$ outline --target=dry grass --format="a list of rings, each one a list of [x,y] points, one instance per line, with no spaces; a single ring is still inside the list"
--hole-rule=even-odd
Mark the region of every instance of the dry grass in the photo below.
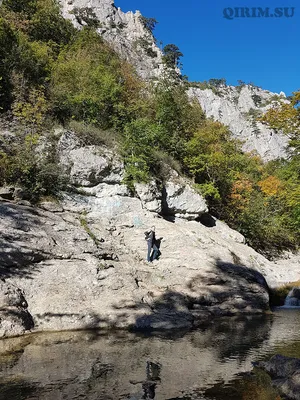
[[[75,132],[77,136],[82,142],[83,145],[104,145],[110,148],[115,148],[117,144],[118,140],[118,135],[116,132],[109,130],[103,130],[94,126],[75,121],[70,121],[69,125],[69,129]]]

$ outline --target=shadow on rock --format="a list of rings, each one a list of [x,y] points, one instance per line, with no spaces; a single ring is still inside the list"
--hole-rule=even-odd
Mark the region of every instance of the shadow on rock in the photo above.
[[[268,288],[264,277],[257,271],[248,267],[227,262],[217,259],[211,271],[202,271],[198,273],[178,290],[167,290],[159,296],[150,291],[144,297],[142,302],[126,307],[121,307],[124,312],[123,317],[129,316],[130,310],[138,313],[134,328],[144,330],[170,330],[197,327],[210,322],[213,317],[218,317],[240,315],[262,314],[269,309],[269,301]]]
[[[225,262],[216,258],[215,266],[216,268],[210,272],[200,273],[195,276],[187,285],[191,293],[192,303],[192,309],[202,311],[205,309],[209,310],[213,315],[220,316],[228,316],[243,313],[247,314],[262,313],[269,309],[269,297],[267,284],[262,274],[255,270],[246,266]]]
[[[194,318],[188,307],[189,301],[187,296],[174,291],[168,291],[158,298],[154,299],[151,307],[152,312],[141,316],[136,319],[135,327],[136,329],[165,330],[175,329],[192,328]]]
[[[32,246],[26,246],[23,242],[27,240],[27,235],[37,227],[41,225],[40,215],[38,211],[32,207],[22,206],[4,202],[0,202],[0,227],[2,231],[0,234],[0,273],[1,277],[7,278],[12,276],[31,277],[38,268],[35,264],[50,257],[50,254],[36,249]],[[19,239],[22,243],[22,244],[18,244]],[[38,237],[34,239],[38,242]]]

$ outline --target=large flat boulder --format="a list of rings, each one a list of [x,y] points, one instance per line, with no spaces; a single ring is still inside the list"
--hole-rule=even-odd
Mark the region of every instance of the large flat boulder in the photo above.
[[[172,180],[168,181],[164,188],[163,197],[163,213],[167,215],[172,215],[176,217],[183,218],[189,220],[193,220],[200,217],[204,213],[208,212],[208,208],[205,199],[190,186],[180,179],[177,183]]]
[[[56,206],[53,212],[38,207],[30,207],[4,202],[0,203],[0,225],[1,239],[0,256],[1,272],[7,283],[21,289],[33,319],[35,330],[60,330],[110,327],[148,329],[171,329],[195,326],[215,316],[263,313],[268,307],[268,291],[266,283],[257,265],[264,265],[267,270],[269,262],[247,246],[226,235],[221,236],[217,227],[207,227],[198,222],[175,218],[175,223],[166,220],[144,209],[139,199],[126,196],[112,195],[110,204],[106,198],[81,194],[81,199],[86,199],[86,206],[93,205],[82,212],[68,210],[68,204],[79,204],[79,199],[64,200],[63,207]],[[157,237],[163,237],[161,244],[161,259],[150,264],[146,262],[146,243],[143,232],[151,225],[156,225]]]
[[[124,176],[124,167],[122,162],[111,149],[109,149],[104,146],[86,145],[82,144],[75,134],[70,131],[63,131],[58,143],[58,149],[60,164],[65,172],[69,177],[70,183],[79,186],[95,186],[102,182],[113,183],[120,183]]]

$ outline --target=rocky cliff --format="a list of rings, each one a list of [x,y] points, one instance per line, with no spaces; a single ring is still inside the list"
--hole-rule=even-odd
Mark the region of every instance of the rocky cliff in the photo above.
[[[284,93],[276,94],[251,85],[235,86],[223,86],[212,89],[207,89],[193,88],[189,89],[189,95],[196,98],[199,102],[206,115],[215,119],[221,122],[229,127],[234,137],[242,141],[244,151],[249,152],[254,150],[266,161],[282,157],[286,157],[286,149],[288,142],[288,138],[282,134],[274,131],[257,120],[258,117],[263,115],[270,107],[277,105],[279,101],[287,101]]]
[[[123,59],[127,60],[134,65],[139,75],[145,79],[154,78],[160,76],[164,68],[162,61],[162,53],[156,44],[155,40],[151,32],[146,29],[141,19],[140,11],[123,13],[121,9],[116,7],[113,0],[60,0],[62,11],[64,17],[71,20],[74,25],[79,28],[87,24],[89,20],[98,26],[97,30],[100,35],[113,46]]]
[[[248,152],[254,150],[265,160],[270,160],[286,156],[287,137],[268,128],[255,120],[258,116],[263,114],[267,109],[280,100],[286,101],[285,93],[276,94],[256,87],[252,85],[241,85],[236,87],[230,86],[223,86],[211,89],[201,89],[197,87],[189,89],[189,95],[197,99],[208,117],[212,117],[228,126],[236,138],[244,142],[244,150]],[[60,0],[63,16],[71,21],[78,29],[91,21],[98,26],[97,31],[105,40],[109,42],[122,58],[127,60],[136,68],[137,72],[142,78],[147,80],[161,77],[165,67],[162,61],[162,52],[158,47],[150,30],[145,28],[140,11],[123,13],[121,9],[116,7],[113,0]]]
[[[146,329],[169,329],[195,326],[215,316],[255,313],[261,313],[268,309],[269,302],[268,287],[299,279],[297,264],[285,270],[280,263],[272,263],[246,245],[243,236],[209,214],[206,202],[189,181],[172,171],[164,183],[152,181],[147,184],[135,184],[134,196],[123,183],[124,165],[113,149],[92,145],[83,145],[72,131],[57,131],[59,162],[70,182],[70,191],[61,194],[59,201],[43,201],[36,207],[25,201],[19,188],[0,188],[0,267],[1,271],[0,300],[0,336],[18,335],[28,331],[81,329],[107,327]],[[142,77],[159,76],[161,69],[161,54],[155,46],[152,35],[144,26],[139,13],[123,13],[109,0],[88,1],[70,0],[62,2],[63,14],[78,26],[93,22],[102,36],[113,44],[120,54],[135,64]],[[190,96],[196,96],[207,114],[224,120],[241,139],[247,139],[245,150],[256,148],[265,159],[278,158],[280,145],[275,135],[256,123],[254,119],[255,112],[265,109],[278,99],[272,99],[272,94],[245,86],[241,90],[225,87],[217,90],[190,88]],[[154,225],[161,240],[161,259],[152,263],[146,263],[146,244],[143,231]],[[268,150],[264,145],[266,138],[270,138]],[[273,141],[278,144],[278,148],[272,147]],[[10,136],[10,131],[2,131],[6,135]]]
[[[154,182],[146,185],[137,185],[135,198],[122,183],[123,163],[107,148],[96,146],[81,146],[73,132],[61,132],[59,144],[60,161],[74,188],[73,192],[64,193],[59,202],[45,201],[34,207],[18,198],[18,191],[2,189],[0,208],[0,232],[1,237],[0,260],[2,285],[0,334],[5,337],[31,330],[62,330],[107,327],[146,329],[169,329],[196,326],[214,316],[264,312],[268,307],[268,284],[273,286],[281,282],[299,279],[298,269],[286,271],[278,264],[272,263],[246,245],[242,236],[208,214],[205,200],[184,180],[173,173],[163,188]],[[146,244],[143,231],[154,224],[161,241],[161,259],[152,263],[146,263]]]

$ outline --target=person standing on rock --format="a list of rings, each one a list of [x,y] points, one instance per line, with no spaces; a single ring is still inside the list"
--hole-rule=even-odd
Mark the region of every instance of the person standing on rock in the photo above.
[[[157,258],[158,254],[158,248],[155,243],[156,242],[155,233],[155,226],[152,226],[151,229],[145,232],[145,239],[147,242],[147,261],[150,262],[151,262]],[[153,249],[152,253],[151,255],[151,251]]]

